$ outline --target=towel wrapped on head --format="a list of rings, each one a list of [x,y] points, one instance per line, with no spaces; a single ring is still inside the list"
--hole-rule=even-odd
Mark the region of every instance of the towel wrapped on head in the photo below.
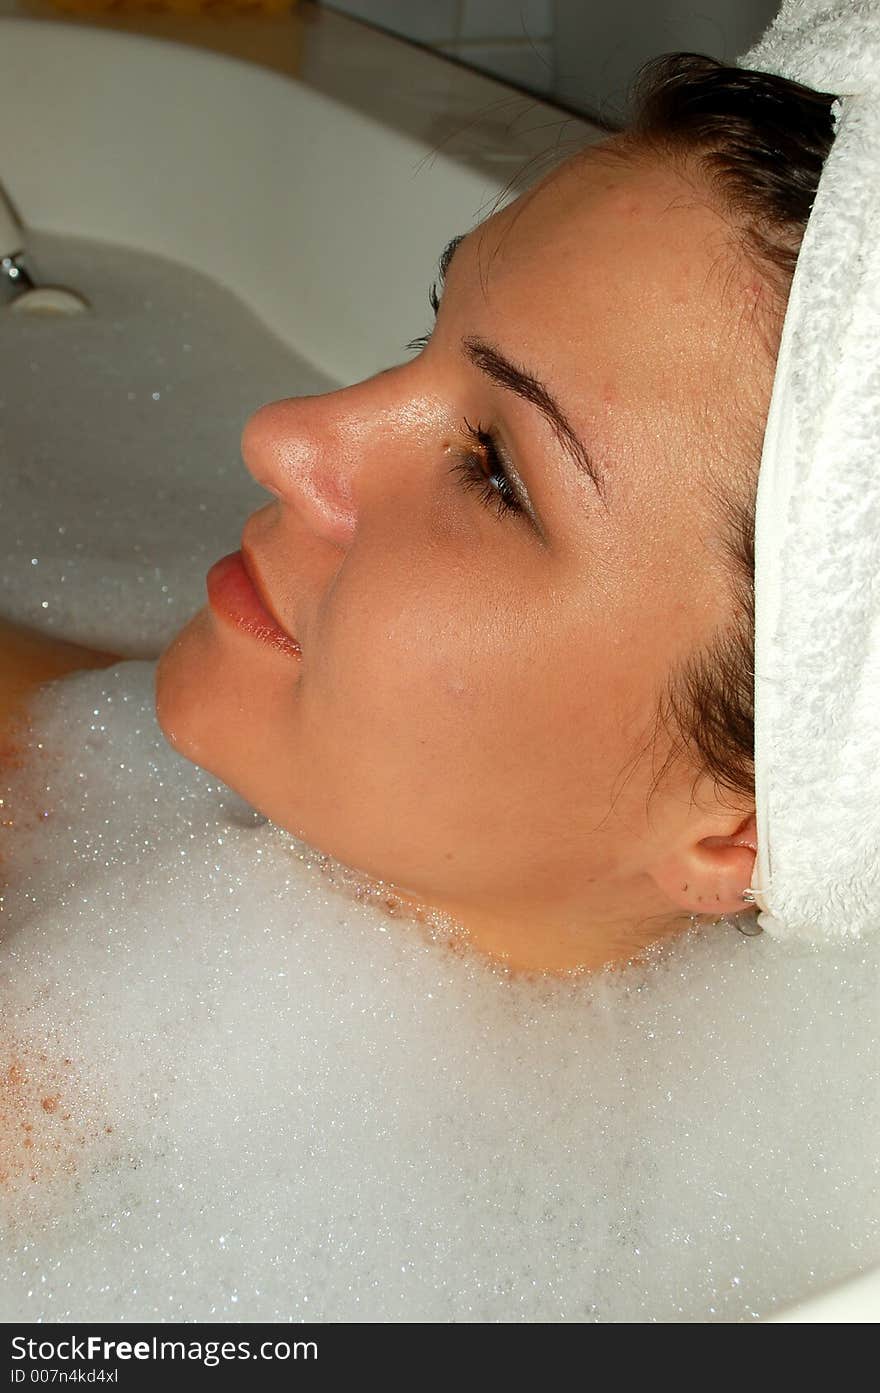
[[[737,66],[774,74],[838,97],[832,109],[835,137],[821,177],[792,280],[775,374],[758,480],[755,547],[755,752],[757,855],[753,882],[761,927],[777,936],[817,941],[855,937],[880,929],[880,0],[785,0],[774,22]]]

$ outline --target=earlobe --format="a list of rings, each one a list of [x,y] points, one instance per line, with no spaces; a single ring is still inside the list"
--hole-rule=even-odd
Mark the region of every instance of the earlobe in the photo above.
[[[734,914],[746,907],[742,892],[750,886],[757,850],[757,831],[755,814],[751,813],[735,824],[729,833],[721,834],[715,833],[699,836],[699,827],[692,831],[690,840],[670,849],[669,855],[653,869],[653,877],[658,887],[666,893],[675,906],[690,913]]]

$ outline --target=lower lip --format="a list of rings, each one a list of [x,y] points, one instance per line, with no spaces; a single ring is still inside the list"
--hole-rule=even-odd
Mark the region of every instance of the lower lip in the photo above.
[[[264,607],[245,569],[240,551],[236,551],[216,562],[207,573],[206,582],[209,604],[216,613],[251,635],[288,656],[301,657],[301,648],[298,642],[283,631]]]

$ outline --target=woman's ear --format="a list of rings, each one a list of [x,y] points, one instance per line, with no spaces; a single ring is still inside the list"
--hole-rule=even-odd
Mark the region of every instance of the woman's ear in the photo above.
[[[729,817],[729,829],[720,828],[717,814],[708,815],[706,822],[698,819],[689,827],[685,840],[670,849],[669,854],[652,869],[653,879],[677,907],[692,913],[734,913],[744,908],[743,891],[750,885],[757,852],[757,830],[755,813],[732,812]]]

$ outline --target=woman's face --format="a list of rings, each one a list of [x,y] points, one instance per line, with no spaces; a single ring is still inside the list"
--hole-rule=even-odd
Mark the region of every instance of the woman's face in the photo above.
[[[734,459],[739,412],[766,412],[773,372],[753,320],[760,291],[731,250],[726,223],[671,169],[611,163],[596,149],[569,162],[463,238],[453,253],[431,339],[416,357],[341,391],[268,403],[248,419],[241,442],[245,464],[273,498],[245,522],[241,546],[270,611],[301,647],[300,656],[271,646],[206,605],[163,653],[157,676],[157,716],[173,747],[226,782],[281,827],[346,864],[460,920],[484,949],[522,967],[567,967],[612,959],[646,916],[736,908],[733,881],[748,884],[753,854],[726,842],[745,817],[708,795],[695,807],[693,768],[671,773],[649,798],[668,745],[656,722],[657,703],[672,670],[730,620],[730,579],[708,488],[707,460]],[[490,431],[506,464],[491,457]]]

